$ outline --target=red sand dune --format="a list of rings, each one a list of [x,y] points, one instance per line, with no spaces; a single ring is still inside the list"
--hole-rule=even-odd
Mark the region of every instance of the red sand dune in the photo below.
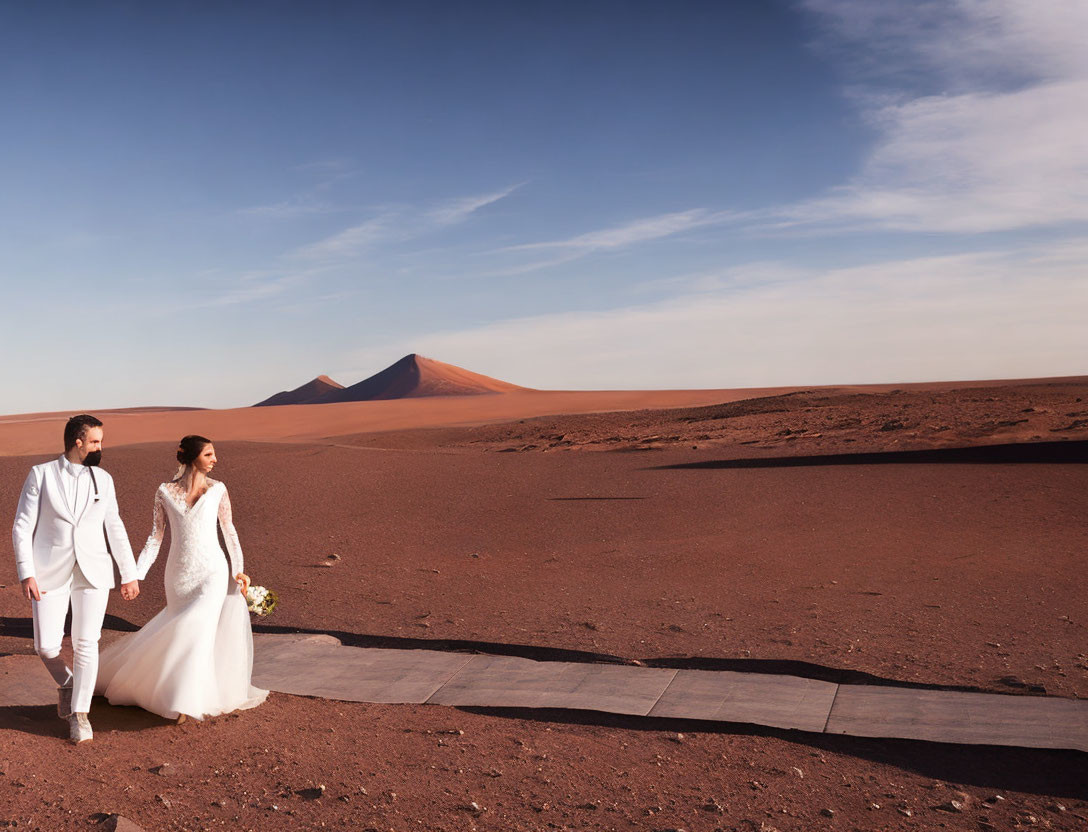
[[[310,403],[326,403],[443,396],[461,396],[512,392],[528,389],[416,354],[409,354],[378,373],[347,388],[327,392]]]
[[[320,375],[310,381],[292,390],[278,393],[252,406],[256,407],[312,403],[313,401],[326,394],[343,389],[343,385],[325,375]]]

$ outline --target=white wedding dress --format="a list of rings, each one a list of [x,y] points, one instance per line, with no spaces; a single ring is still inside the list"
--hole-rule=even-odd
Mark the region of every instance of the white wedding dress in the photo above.
[[[232,576],[243,571],[243,555],[232,520],[228,491],[222,482],[209,480],[209,487],[191,508],[187,504],[185,492],[178,483],[162,483],[155,493],[153,529],[137,561],[138,578],[143,580],[157,557],[169,519],[171,542],[165,573],[166,607],[140,630],[125,636],[101,652],[96,690],[115,705],[134,705],[172,719],[182,714],[199,719],[261,704],[269,692],[251,686],[253,643],[247,604]],[[216,532],[217,520],[230,556],[230,572]]]

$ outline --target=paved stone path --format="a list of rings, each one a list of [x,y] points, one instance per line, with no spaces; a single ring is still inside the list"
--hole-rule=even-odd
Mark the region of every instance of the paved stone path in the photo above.
[[[256,635],[254,684],[279,692],[359,702],[531,708],[568,708],[637,716],[681,718],[752,724],[819,733],[1038,748],[1088,750],[1088,700],[927,690],[899,687],[844,685],[784,675],[647,668],[624,665],[536,661],[520,658],[435,651],[346,647],[330,636]],[[55,704],[55,687],[36,656],[0,657],[0,706]]]

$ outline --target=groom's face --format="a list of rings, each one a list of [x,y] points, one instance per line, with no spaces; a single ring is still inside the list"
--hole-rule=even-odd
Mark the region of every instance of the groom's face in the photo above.
[[[79,455],[79,460],[81,463],[86,459],[88,455],[94,452],[101,452],[104,433],[102,427],[89,427],[82,438],[76,440],[76,445]]]

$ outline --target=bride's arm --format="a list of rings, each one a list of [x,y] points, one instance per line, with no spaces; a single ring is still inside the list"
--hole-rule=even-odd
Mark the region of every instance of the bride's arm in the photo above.
[[[166,526],[165,506],[161,489],[156,490],[154,501],[152,530],[137,560],[136,566],[138,579],[143,581],[157,557],[164,537]]]
[[[231,573],[238,584],[243,595],[247,591],[249,584],[248,576],[244,575],[244,563],[243,554],[235,527],[233,523],[232,510],[229,495],[224,485],[223,495],[218,507],[218,517],[231,564]]]

